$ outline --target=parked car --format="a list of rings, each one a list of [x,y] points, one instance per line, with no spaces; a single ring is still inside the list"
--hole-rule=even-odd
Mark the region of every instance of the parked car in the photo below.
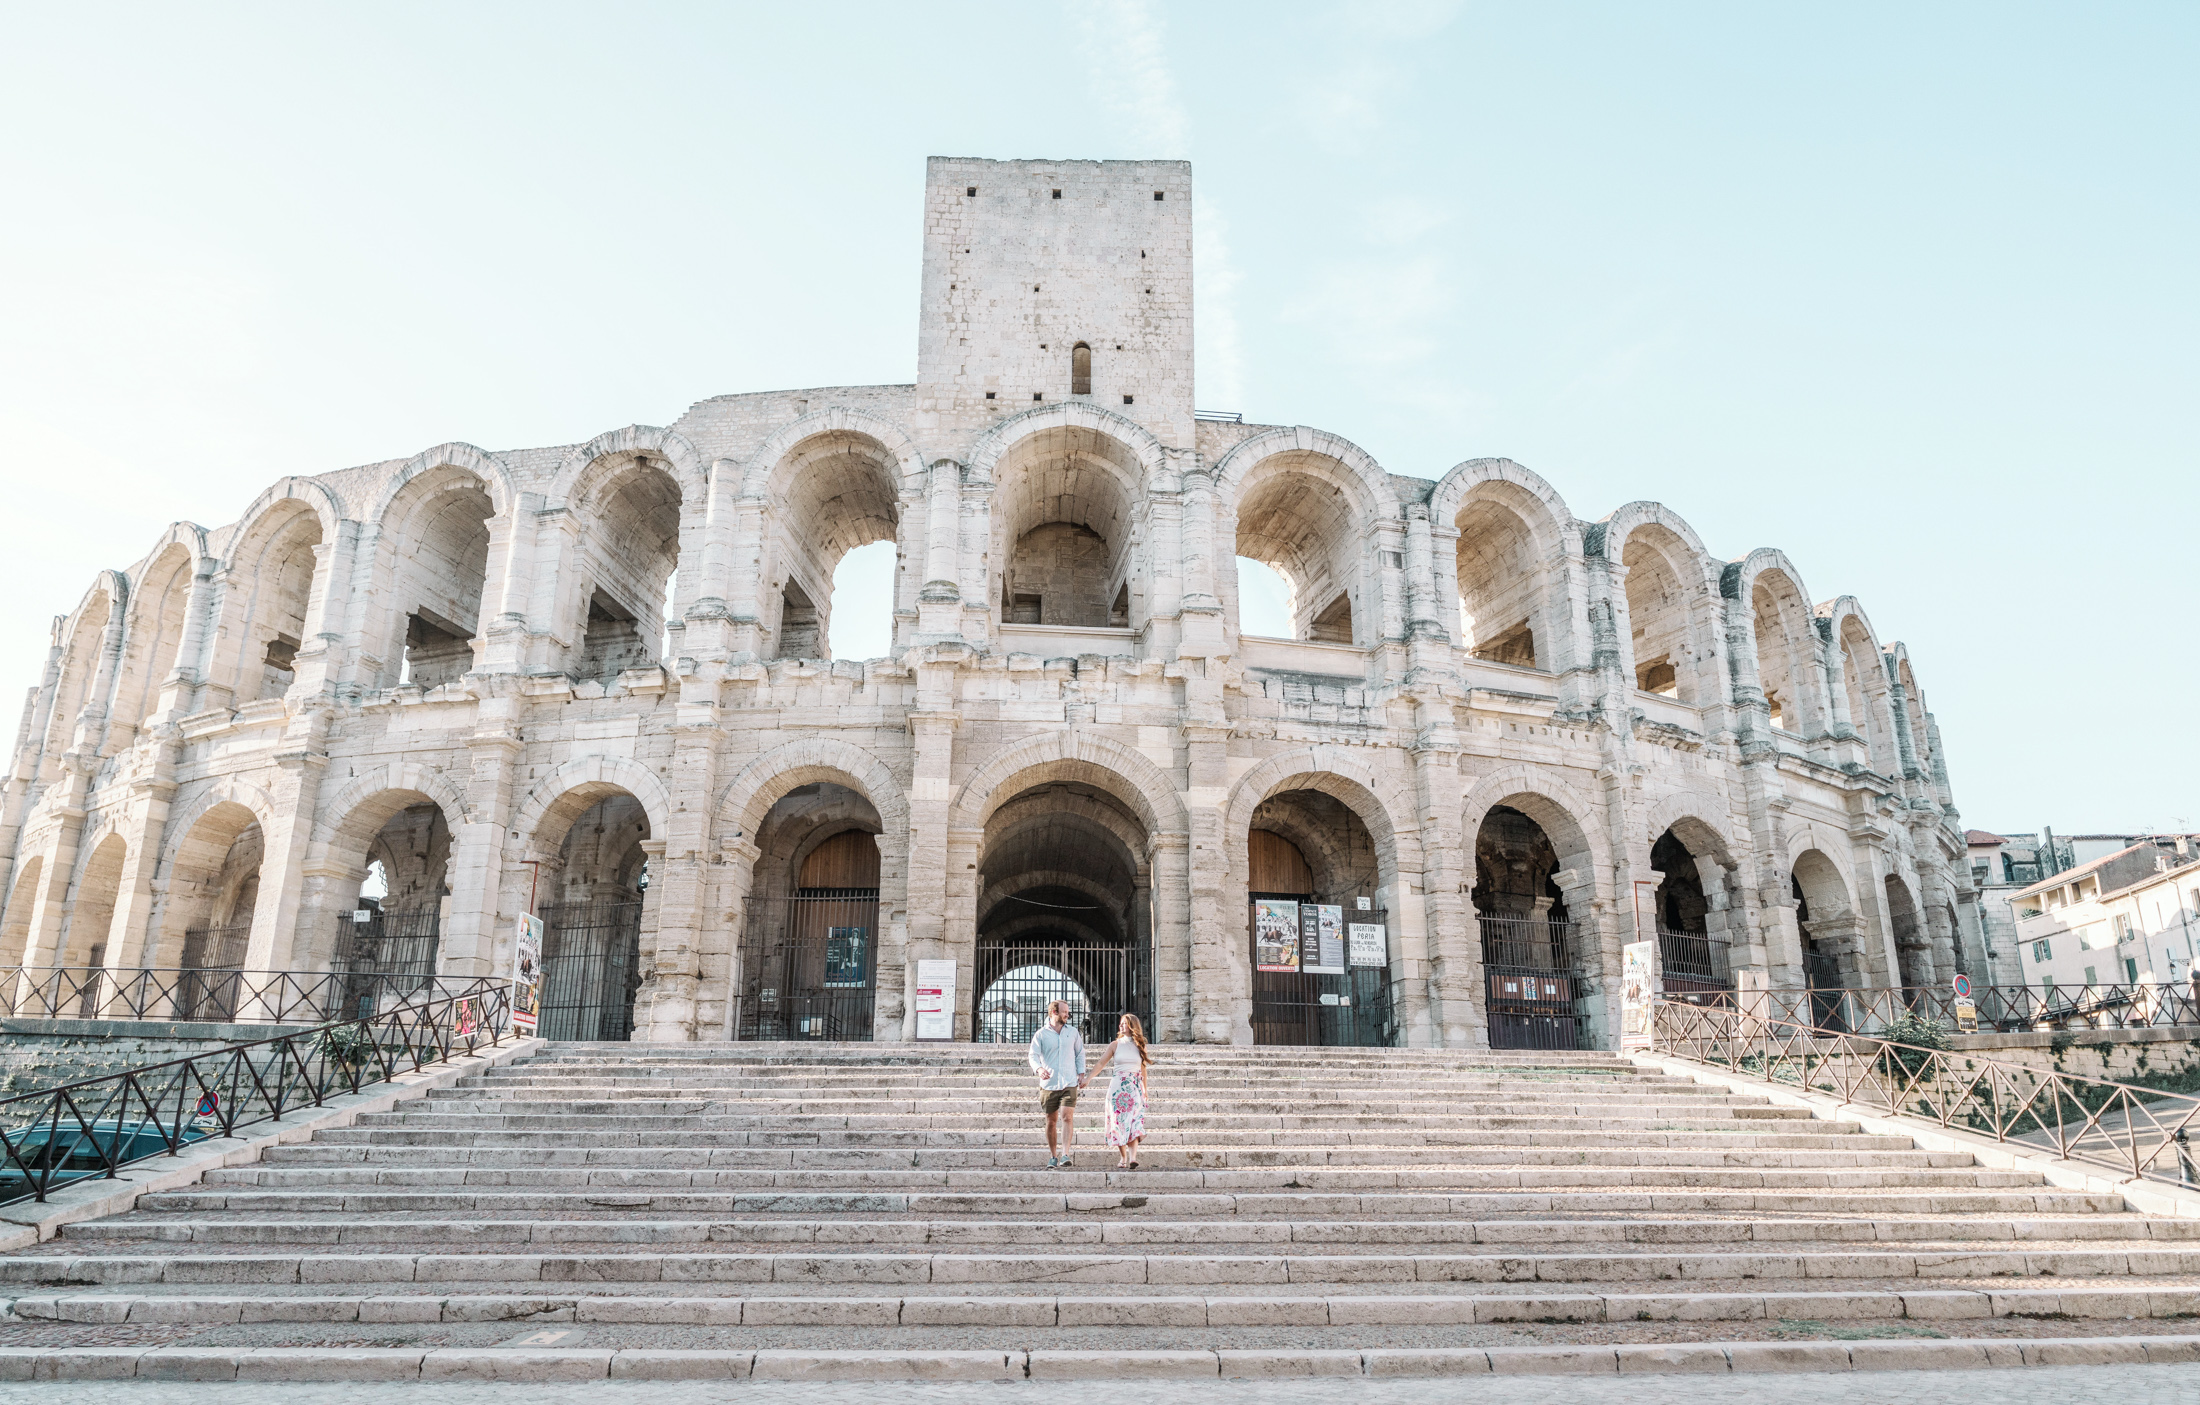
[[[34,1125],[9,1135],[15,1151],[0,1166],[0,1202],[34,1195],[43,1175],[47,1192],[78,1180],[104,1175],[110,1162],[127,1162],[166,1151],[170,1140],[165,1128],[150,1122],[123,1123],[116,1119],[98,1119],[85,1127],[74,1123]],[[206,1138],[211,1132],[187,1123],[180,1130],[180,1141],[186,1144]]]

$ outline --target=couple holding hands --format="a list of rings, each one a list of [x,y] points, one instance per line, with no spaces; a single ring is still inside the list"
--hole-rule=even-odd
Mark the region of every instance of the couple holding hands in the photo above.
[[[1028,1063],[1041,1082],[1040,1104],[1046,1123],[1050,1170],[1070,1167],[1078,1091],[1104,1070],[1110,1073],[1105,1121],[1107,1142],[1117,1150],[1117,1169],[1137,1169],[1139,1144],[1144,1134],[1145,1074],[1150,1062],[1145,1034],[1138,1017],[1124,1013],[1119,1022],[1117,1036],[1088,1072],[1084,1042],[1078,1029],[1069,1023],[1068,1002],[1056,999],[1048,1004],[1048,1018],[1032,1038]]]

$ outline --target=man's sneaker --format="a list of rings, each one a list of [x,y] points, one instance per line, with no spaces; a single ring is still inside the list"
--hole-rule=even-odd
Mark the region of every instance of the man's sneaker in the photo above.
[[[1059,1159],[1055,1168],[1063,1170],[1071,1169],[1071,1162],[1069,1157],[1065,1156]]]
[[[1056,1169],[1061,1165],[1059,1157],[1050,1157],[1046,1167],[1049,1169]]]

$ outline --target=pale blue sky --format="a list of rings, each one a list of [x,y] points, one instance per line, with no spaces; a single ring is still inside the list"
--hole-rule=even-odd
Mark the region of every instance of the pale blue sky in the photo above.
[[[1464,458],[1507,454],[1549,478],[1584,520],[1638,497],[1669,503],[1723,556],[1782,547],[1816,599],[1859,595],[1884,639],[1906,641],[1945,735],[1965,822],[1982,828],[2200,826],[2192,604],[2200,209],[2200,5],[1109,5],[6,6],[0,61],[0,478],[14,531],[1,558],[0,685],[11,700],[36,679],[48,616],[72,609],[97,568],[135,562],[171,518],[226,523],[268,482],[466,440],[497,448],[577,441],[626,422],[665,423],[712,393],[912,378],[923,157],[1177,157],[1196,162],[1201,406],[1340,432],[1396,472],[1434,477]]]

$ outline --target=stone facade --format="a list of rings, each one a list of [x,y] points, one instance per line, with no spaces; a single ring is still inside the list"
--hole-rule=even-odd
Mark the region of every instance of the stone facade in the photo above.
[[[1150,953],[1150,1010],[1162,1039],[1244,1043],[1254,1036],[1245,903],[1251,829],[1285,836],[1326,902],[1368,897],[1389,921],[1388,987],[1401,1043],[1474,1047],[1488,1038],[1479,915],[1569,921],[1583,1042],[1609,1044],[1621,943],[1668,922],[1722,945],[1743,980],[1927,984],[1980,964],[1979,925],[1939,736],[1902,644],[1883,644],[1853,597],[1817,603],[1779,550],[1716,558],[1673,511],[1643,500],[1585,522],[1540,477],[1508,459],[1469,459],[1434,480],[1390,473],[1338,434],[1194,415],[1190,167],[1174,162],[931,162],[927,180],[917,383],[731,395],[699,402],[671,426],[616,428],[583,445],[492,452],[465,444],[273,485],[228,528],[175,525],[133,569],[104,573],[55,631],[43,683],[30,697],[0,813],[5,958],[33,965],[172,966],[229,932],[250,969],[325,969],[368,875],[438,907],[440,968],[453,976],[503,971],[519,916],[551,904],[639,903],[635,1038],[726,1038],[743,981],[745,917],[837,833],[877,836],[876,1038],[910,1035],[909,975],[920,957],[959,962],[964,1037],[978,947],[1040,930],[1105,938]],[[831,657],[833,568],[847,550],[884,539],[897,545],[892,656],[860,662]],[[1294,639],[1239,633],[1235,560],[1268,562],[1293,586]]]

